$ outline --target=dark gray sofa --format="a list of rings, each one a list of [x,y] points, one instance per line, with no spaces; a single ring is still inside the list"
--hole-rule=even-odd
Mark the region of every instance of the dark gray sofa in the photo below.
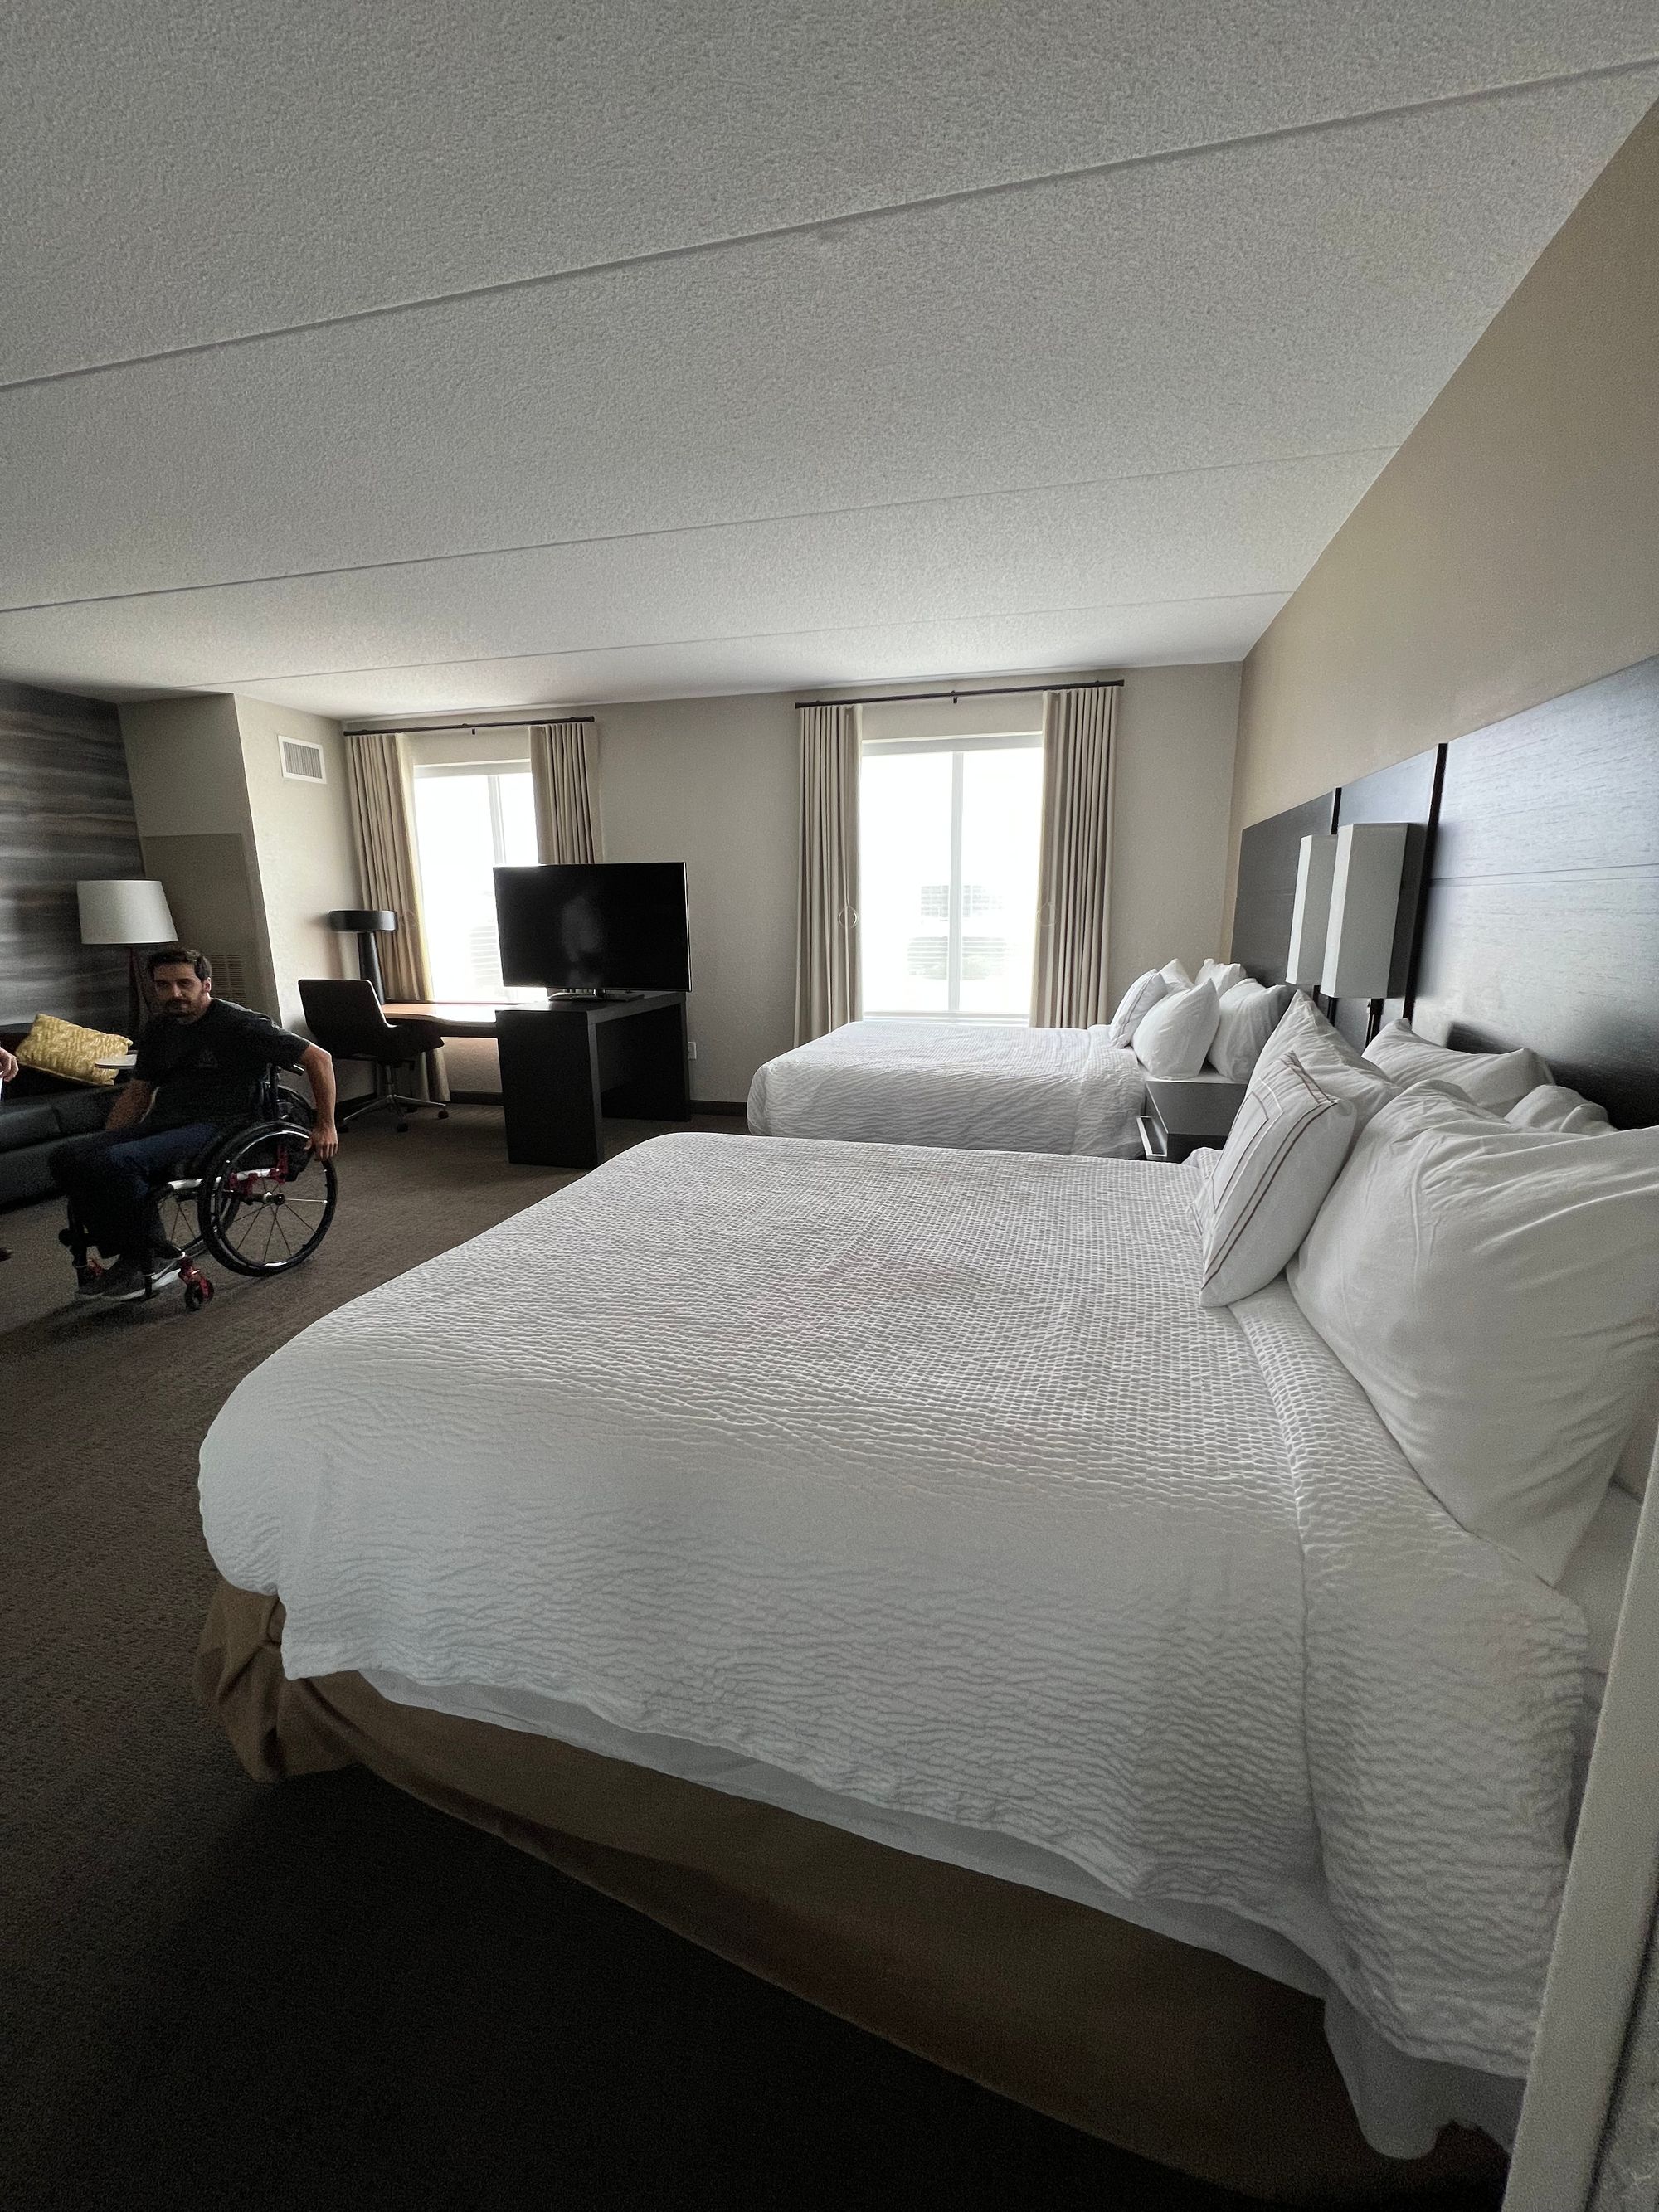
[[[49,1195],[55,1188],[46,1164],[51,1149],[67,1136],[101,1128],[109,1109],[113,1089],[71,1084],[25,1068],[0,1091],[0,1208]],[[20,1032],[0,1035],[0,1041],[15,1048]]]

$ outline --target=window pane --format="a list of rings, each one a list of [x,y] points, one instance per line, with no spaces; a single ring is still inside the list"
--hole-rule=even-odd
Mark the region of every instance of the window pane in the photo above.
[[[951,878],[951,754],[931,752],[911,757],[887,754],[865,757],[861,766],[860,933],[864,1009],[867,1013],[944,1012],[947,1010]]]
[[[499,863],[533,863],[537,857],[532,788],[529,771],[415,775],[415,815],[423,908],[434,991],[438,997],[464,1000],[500,998],[502,994],[495,917],[492,868]]]
[[[962,968],[960,1008],[964,1014],[1030,1017],[1042,797],[1042,753],[1039,747],[969,751],[963,752],[961,865]]]

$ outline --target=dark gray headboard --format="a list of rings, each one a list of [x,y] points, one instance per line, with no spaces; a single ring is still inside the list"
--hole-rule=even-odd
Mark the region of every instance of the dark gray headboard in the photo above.
[[[1328,834],[1334,825],[1334,808],[1340,793],[1330,792],[1244,829],[1242,836],[1229,958],[1241,963],[1256,981],[1271,985],[1285,982],[1301,842],[1305,836]]]
[[[1529,1045],[1548,1060],[1559,1079],[1601,1103],[1625,1126],[1659,1123],[1659,658],[1654,658],[1449,744],[1429,868],[1413,1022],[1431,1039],[1472,1049]]]

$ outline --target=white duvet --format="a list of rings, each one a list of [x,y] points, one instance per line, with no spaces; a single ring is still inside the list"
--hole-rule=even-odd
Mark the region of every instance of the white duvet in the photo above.
[[[290,1676],[349,1670],[561,1702],[609,1725],[757,1761],[838,1799],[1038,1848],[1148,1908],[1164,1899],[1276,1930],[1397,2051],[1516,2077],[1527,2064],[1563,1875],[1583,1625],[1572,1605],[1449,1519],[1279,1283],[1234,1311],[1200,1310],[1186,1170],[1046,1157],[681,1135],[647,1143],[554,1198],[317,1322],[240,1384],[204,1443],[200,1494],[208,1545],[231,1583],[283,1595]]]
[[[1021,1028],[970,1024],[866,1020],[854,1022],[763,1065],[753,1079],[748,1102],[749,1126],[757,1134],[977,1149],[1140,1158],[1136,1120],[1145,1104],[1145,1071],[1131,1049],[1110,1046],[1108,1029]]]

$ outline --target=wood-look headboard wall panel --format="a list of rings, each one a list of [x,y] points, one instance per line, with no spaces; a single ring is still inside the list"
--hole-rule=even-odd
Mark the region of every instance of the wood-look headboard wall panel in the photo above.
[[[1249,827],[1243,831],[1229,957],[1242,963],[1255,980],[1270,985],[1285,982],[1301,840],[1306,836],[1328,834],[1333,827],[1337,793],[1330,792]]]
[[[106,1029],[125,1026],[127,956],[119,948],[88,948],[80,944],[76,879],[142,876],[144,871],[118,716],[113,708],[87,699],[0,682],[0,1023],[15,1029],[45,1011]]]
[[[1450,744],[1446,757],[1425,911],[1413,1021],[1431,1039],[1470,1048],[1531,1046],[1548,1060],[1559,1079],[1605,1104],[1615,1121],[1631,1126],[1659,1123],[1659,659],[1646,661]]]

